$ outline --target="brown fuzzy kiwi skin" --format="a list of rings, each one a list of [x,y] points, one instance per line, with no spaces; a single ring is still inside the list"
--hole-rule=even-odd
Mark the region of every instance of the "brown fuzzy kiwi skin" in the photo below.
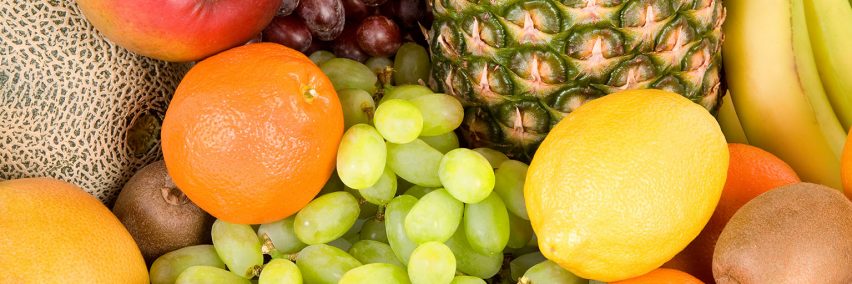
[[[819,283],[824,284],[839,283],[852,283],[852,203],[839,191],[825,186],[807,183],[798,183],[773,189],[753,199],[736,212],[723,230],[717,242],[713,257],[712,268],[716,283]]]
[[[168,252],[181,248],[193,245],[211,243],[210,229],[215,219],[192,202],[178,189],[169,176],[163,161],[157,161],[143,168],[132,177],[119,194],[113,208],[113,212],[129,231],[139,247],[146,261],[149,265],[158,257]]]

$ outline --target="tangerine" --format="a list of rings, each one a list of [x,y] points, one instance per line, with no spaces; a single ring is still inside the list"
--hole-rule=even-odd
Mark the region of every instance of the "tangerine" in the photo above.
[[[687,273],[678,270],[665,268],[659,268],[646,274],[634,278],[610,283],[611,284],[702,284],[705,283]]]
[[[801,182],[799,177],[793,169],[781,159],[770,153],[757,147],[745,144],[729,143],[728,147],[730,156],[726,182],[719,202],[712,216],[700,234],[682,251],[666,264],[664,266],[683,270],[707,282],[713,283],[712,260],[716,242],[727,222],[739,208],[752,199],[765,192],[780,186]]]
[[[191,201],[215,217],[231,223],[252,224],[267,223],[288,217],[303,207],[318,193],[334,170],[337,147],[343,134],[343,118],[341,105],[330,80],[307,57],[295,50],[274,43],[257,43],[234,48],[205,59],[194,66],[181,81],[169,106],[162,127],[162,145],[165,163],[170,175]]]

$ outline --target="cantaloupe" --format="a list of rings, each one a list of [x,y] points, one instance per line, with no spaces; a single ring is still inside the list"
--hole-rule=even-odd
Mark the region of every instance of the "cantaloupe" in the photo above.
[[[3,27],[0,31],[0,180],[26,177],[49,176],[76,184],[106,203],[111,203],[123,185],[136,170],[160,157],[159,140],[159,124],[165,112],[170,97],[188,67],[184,64],[168,63],[136,55],[106,40],[84,19],[74,1],[57,0],[0,1]]]

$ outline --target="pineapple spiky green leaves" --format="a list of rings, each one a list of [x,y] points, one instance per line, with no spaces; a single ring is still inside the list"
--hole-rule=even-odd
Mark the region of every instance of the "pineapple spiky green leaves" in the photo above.
[[[719,100],[721,29],[725,11],[720,0],[433,0],[435,19],[429,37],[433,63],[432,83],[434,87],[459,98],[467,106],[463,135],[471,146],[486,146],[499,149],[517,159],[528,160],[553,125],[586,101],[621,90],[643,88],[657,88],[679,93],[712,111],[717,108]]]

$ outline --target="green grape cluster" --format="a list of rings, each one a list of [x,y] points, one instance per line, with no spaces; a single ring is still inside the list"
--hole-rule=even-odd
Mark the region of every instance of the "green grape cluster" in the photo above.
[[[509,159],[501,152],[486,148],[462,149],[454,131],[461,125],[464,111],[459,101],[451,96],[435,93],[427,87],[417,84],[392,85],[388,82],[390,66],[401,74],[417,73],[403,65],[378,59],[367,61],[367,65],[320,51],[310,56],[327,75],[337,90],[342,105],[346,129],[338,149],[335,172],[316,198],[293,216],[271,223],[254,226],[216,220],[212,230],[213,244],[183,248],[160,257],[151,267],[151,283],[264,283],[353,284],[368,283],[459,284],[492,283],[588,283],[548,261],[539,253],[524,201],[523,187],[528,165]],[[395,60],[429,60],[418,53],[409,55],[407,49],[400,49]]]

